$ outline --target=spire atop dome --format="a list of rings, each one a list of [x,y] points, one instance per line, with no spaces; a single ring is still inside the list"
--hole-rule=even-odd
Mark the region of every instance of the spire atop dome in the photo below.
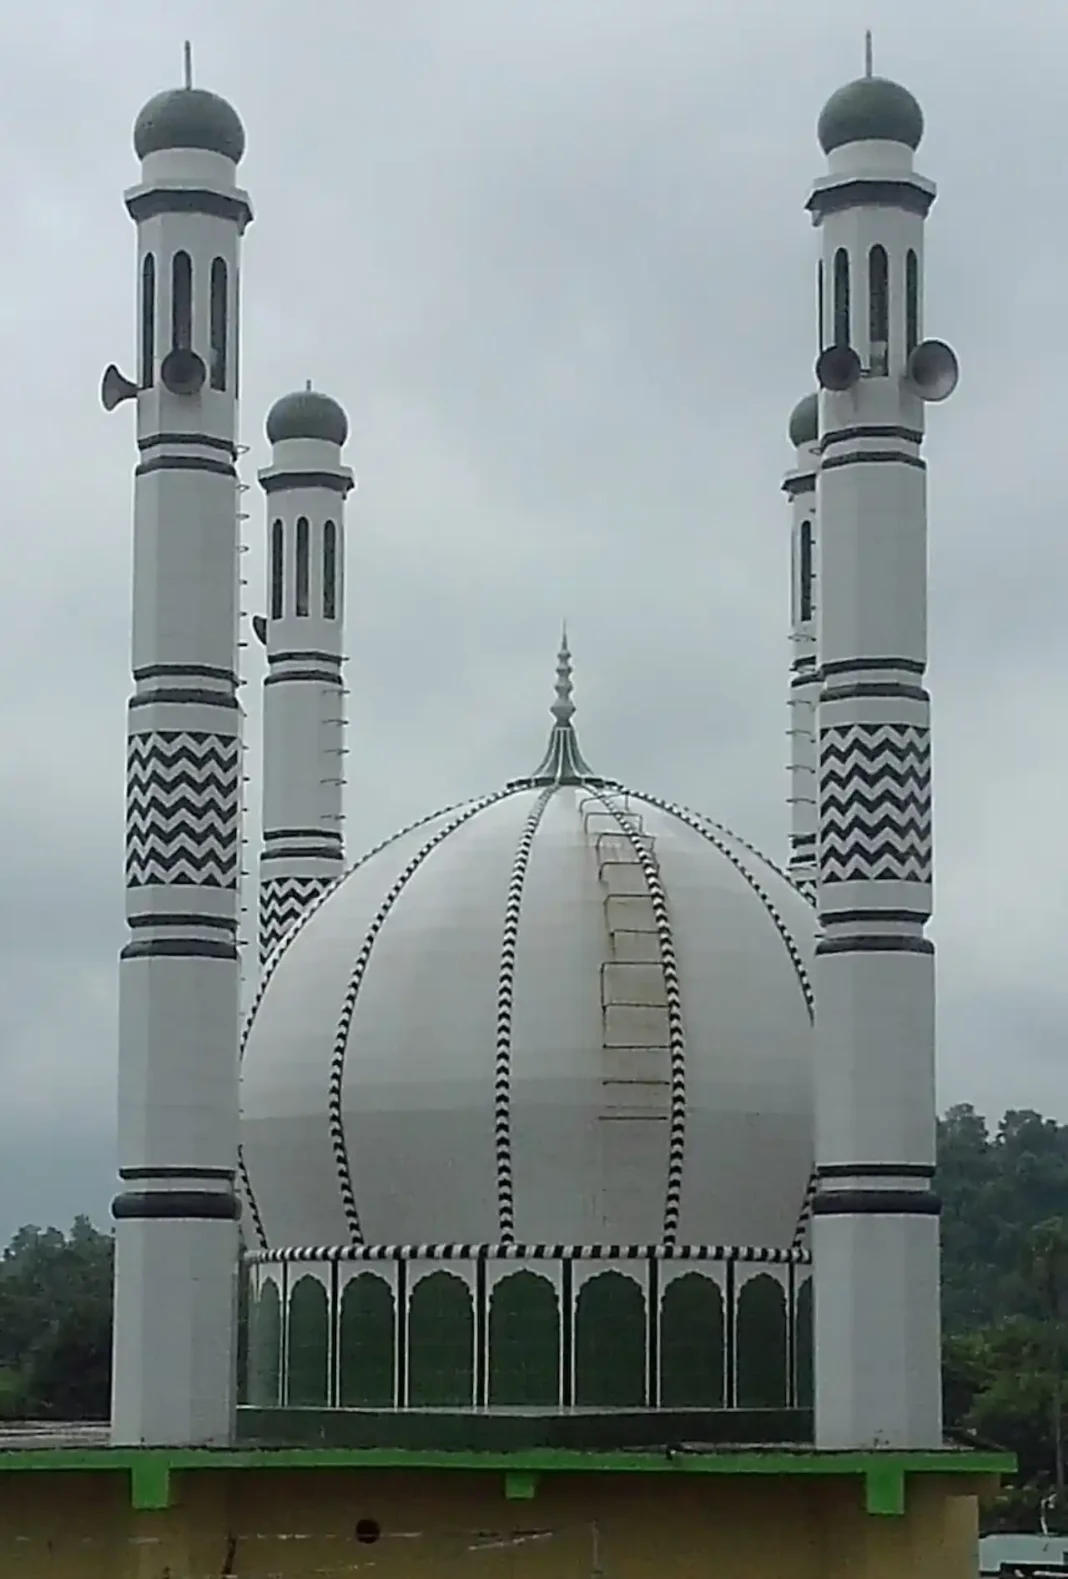
[[[873,37],[872,30],[868,29],[865,33],[865,63],[864,76],[869,79],[873,77]]]
[[[545,754],[529,780],[533,784],[564,784],[591,781],[595,783],[603,782],[591,770],[582,755],[572,721],[575,710],[573,698],[572,663],[565,621],[556,663],[555,699],[549,708],[554,721]]]

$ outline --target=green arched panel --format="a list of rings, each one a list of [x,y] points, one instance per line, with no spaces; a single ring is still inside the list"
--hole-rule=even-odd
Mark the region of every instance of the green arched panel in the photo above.
[[[497,1282],[491,1295],[489,1323],[489,1405],[553,1407],[560,1403],[560,1317],[556,1291],[547,1278],[522,1270]]]
[[[409,1402],[412,1407],[470,1407],[473,1402],[474,1364],[474,1319],[471,1295],[466,1283],[450,1272],[440,1271],[420,1279],[411,1294],[408,1321],[408,1382]]]
[[[801,1283],[796,1295],[795,1332],[796,1398],[799,1408],[813,1408],[814,1398],[813,1322],[813,1281],[811,1275]]]
[[[251,1405],[268,1408],[277,1407],[280,1401],[281,1351],[281,1300],[277,1284],[272,1278],[265,1278],[258,1293],[250,1302],[250,1314],[248,1396]]]
[[[578,1296],[575,1321],[575,1403],[580,1406],[608,1408],[643,1407],[646,1401],[647,1338],[645,1301],[641,1288],[633,1279],[614,1271],[607,1271],[585,1281]]]
[[[346,1284],[342,1297],[340,1321],[340,1373],[339,1402],[342,1407],[389,1408],[394,1404],[395,1331],[395,1309],[393,1293],[388,1283],[377,1274],[359,1273]]]
[[[771,1275],[761,1273],[745,1282],[738,1297],[736,1335],[737,1357],[737,1405],[743,1408],[780,1408],[787,1404],[787,1319],[785,1291]]]
[[[724,1333],[723,1302],[719,1287],[712,1278],[699,1272],[689,1272],[669,1282],[662,1298],[660,1328],[660,1403],[663,1408],[722,1408],[724,1403]]]
[[[290,1295],[289,1308],[287,1403],[292,1406],[312,1407],[326,1405],[328,1398],[328,1341],[329,1325],[327,1292],[322,1282],[309,1274],[298,1280]]]

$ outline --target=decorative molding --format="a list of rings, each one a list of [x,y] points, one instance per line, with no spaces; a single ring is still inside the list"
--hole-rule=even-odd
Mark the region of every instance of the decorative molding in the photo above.
[[[128,888],[158,885],[236,889],[239,869],[241,748],[238,737],[200,731],[167,730],[133,735],[128,740],[127,769],[126,882]]]
[[[259,900],[259,957],[262,965],[293,928],[308,905],[327,889],[333,886],[336,880],[332,877],[292,876],[264,877],[260,883]]]
[[[821,884],[892,881],[930,884],[932,875],[932,846],[930,729],[910,724],[863,722],[825,726],[820,731],[820,822],[819,863]]]
[[[520,1261],[708,1261],[807,1266],[813,1261],[810,1251],[796,1247],[753,1247],[722,1245],[613,1244],[433,1243],[406,1245],[358,1244],[336,1246],[286,1247],[246,1253],[245,1260],[251,1265],[348,1261],[497,1260]]]
[[[498,973],[494,1086],[494,1131],[498,1224],[502,1243],[512,1243],[515,1227],[511,1121],[511,1066],[512,1020],[516,957],[523,891],[534,838],[545,810],[557,787],[554,783],[542,790],[530,808],[515,852],[506,901]]]

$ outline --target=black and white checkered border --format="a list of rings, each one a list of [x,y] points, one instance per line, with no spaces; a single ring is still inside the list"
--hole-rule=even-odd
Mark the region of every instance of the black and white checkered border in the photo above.
[[[358,996],[375,943],[397,899],[428,856],[447,838],[478,813],[516,792],[510,786],[469,803],[428,838],[398,875],[384,897],[368,929],[353,965],[334,1037],[327,1097],[327,1117],[343,1209],[354,1245],[361,1243],[363,1237],[352,1178],[344,1127],[342,1098],[345,1063],[349,1034]]]
[[[794,1248],[800,1248],[803,1244],[812,1217],[813,1207],[818,1185],[818,1175],[815,1166],[810,1175],[804,1198],[795,1229],[792,1243]]]
[[[514,1242],[515,1222],[511,1119],[511,1077],[512,1021],[516,958],[523,892],[534,838],[548,803],[558,786],[554,782],[540,793],[528,812],[515,852],[506,901],[498,973],[494,1091],[494,1134],[496,1169],[498,1227],[502,1243]]]
[[[368,862],[400,840],[441,818],[449,816],[472,803],[468,798],[424,815],[392,834],[365,852],[310,902],[286,937],[278,944],[269,959],[265,961],[257,989],[244,1020],[239,1049],[239,1060],[243,1058],[255,1019],[279,961],[300,932],[339,886]],[[266,1250],[267,1238],[240,1145],[238,1151],[238,1179],[241,1196],[246,1204],[261,1246]]]
[[[248,1253],[246,1259],[249,1264],[300,1263],[352,1261],[476,1261],[495,1260],[556,1262],[571,1261],[704,1261],[775,1265],[811,1265],[811,1251],[793,1247],[751,1247],[722,1245],[598,1244],[433,1243],[409,1245],[362,1244],[337,1246],[287,1247]]]
[[[601,791],[587,785],[588,798],[597,801],[614,818],[630,844],[644,876],[656,924],[668,1019],[671,1097],[663,1236],[665,1245],[673,1245],[677,1237],[683,1185],[687,1112],[685,1031],[677,961],[669,905],[657,861],[645,845],[642,831],[627,809],[614,803],[619,798],[627,798],[628,791]]]

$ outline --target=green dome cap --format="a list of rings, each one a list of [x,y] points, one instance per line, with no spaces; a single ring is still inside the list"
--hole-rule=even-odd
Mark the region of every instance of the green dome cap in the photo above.
[[[238,164],[245,151],[245,133],[241,120],[230,104],[220,96],[200,88],[184,87],[162,91],[147,102],[140,112],[135,123],[133,137],[136,154],[141,160],[154,153],[176,149],[199,149],[219,154]]]
[[[818,395],[811,393],[801,399],[794,408],[789,421],[789,438],[794,447],[798,448],[815,443],[818,437]]]
[[[838,89],[825,104],[818,121],[817,136],[825,155],[852,141],[886,140],[905,144],[914,151],[923,137],[924,119],[919,103],[907,89],[885,78],[866,75]]]
[[[272,406],[266,421],[266,434],[270,443],[275,444],[288,439],[315,439],[343,446],[348,436],[349,426],[346,414],[338,402],[326,395],[308,388],[282,397]]]

